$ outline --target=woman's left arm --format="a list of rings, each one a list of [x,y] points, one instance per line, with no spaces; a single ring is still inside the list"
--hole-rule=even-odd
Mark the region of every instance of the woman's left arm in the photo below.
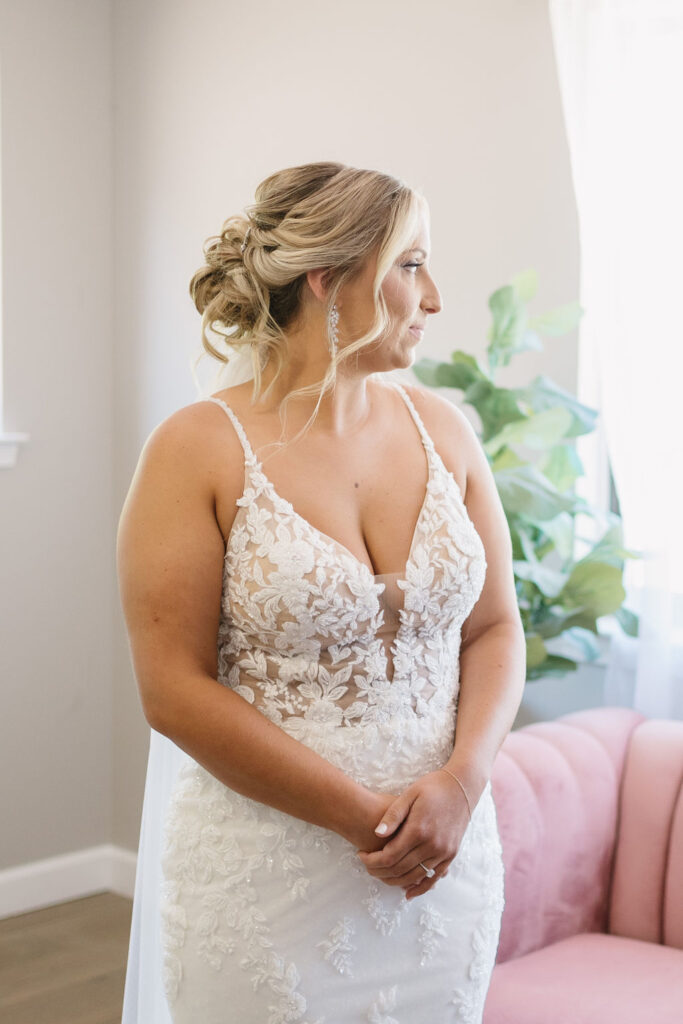
[[[465,454],[467,469],[464,501],[470,518],[484,546],[487,566],[482,593],[461,629],[460,670],[454,749],[444,766],[457,777],[462,785],[440,769],[416,780],[387,809],[376,829],[379,835],[393,836],[378,853],[358,853],[369,872],[390,885],[401,885],[410,897],[426,892],[445,873],[456,854],[469,820],[469,808],[473,811],[489,779],[496,756],[513,723],[521,701],[526,677],[526,642],[515,590],[511,539],[507,521],[488,461],[476,433],[463,413],[445,399],[414,387],[415,398],[422,395],[423,417],[431,416],[430,431],[441,438],[444,464]],[[435,877],[426,877],[420,862],[436,869]]]
[[[460,648],[461,678],[457,709],[455,742],[453,752],[445,766],[457,776],[463,784],[474,809],[490,777],[496,756],[513,723],[520,705],[526,678],[526,643],[522,623],[502,622],[489,628],[472,642]]]

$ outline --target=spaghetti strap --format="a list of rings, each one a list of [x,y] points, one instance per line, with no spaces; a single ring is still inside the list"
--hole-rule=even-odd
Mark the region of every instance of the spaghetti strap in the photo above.
[[[420,433],[425,448],[431,454],[436,454],[434,443],[427,430],[410,397],[402,385],[396,381],[390,381],[391,385],[397,389],[402,396]]]
[[[255,456],[243,427],[235,412],[221,399],[212,396],[202,400],[217,403],[226,412],[232,423],[238,436],[243,448],[245,457],[245,462],[254,467],[261,466]]]
[[[213,402],[221,407],[226,413],[232,422],[243,448],[246,462],[252,466],[260,468],[260,463],[256,458],[243,427],[235,412],[222,399],[212,396],[202,400]],[[402,385],[396,381],[389,382],[401,395],[418,429],[424,446],[429,454],[436,455],[436,450],[433,441],[429,434],[410,397]]]

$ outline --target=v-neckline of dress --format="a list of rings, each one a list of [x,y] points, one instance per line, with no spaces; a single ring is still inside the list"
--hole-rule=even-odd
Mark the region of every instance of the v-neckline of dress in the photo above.
[[[325,533],[296,511],[291,502],[282,496],[264,470],[261,461],[256,457],[240,419],[230,405],[216,396],[211,396],[207,399],[219,404],[234,417],[233,424],[237,427],[245,454],[245,481],[242,495],[237,501],[238,507],[243,505],[249,488],[249,476],[255,472],[260,474],[263,482],[261,489],[268,489],[272,500],[331,546],[338,549],[377,586],[382,586],[380,581],[391,578],[398,582],[406,582],[413,562],[418,539],[435,475],[434,460],[438,460],[445,473],[445,467],[424,426],[418,419],[410,398],[396,381],[390,385],[397,390],[416,427],[427,459],[428,475],[424,494],[411,540],[407,561],[403,570],[384,573],[373,573],[372,569],[340,541]],[[229,549],[235,525],[236,516],[226,542],[226,553]]]
[[[278,492],[273,483],[263,470],[259,461],[254,456],[254,467],[262,476],[270,491],[271,497],[308,528],[330,544],[338,548],[374,581],[379,581],[389,577],[402,581],[406,580],[413,561],[415,549],[432,484],[433,478],[432,460],[425,446],[428,465],[428,477],[425,492],[411,540],[409,552],[405,568],[401,571],[395,571],[383,573],[373,573],[371,567],[351,551],[346,545],[322,531],[294,509],[293,505]]]

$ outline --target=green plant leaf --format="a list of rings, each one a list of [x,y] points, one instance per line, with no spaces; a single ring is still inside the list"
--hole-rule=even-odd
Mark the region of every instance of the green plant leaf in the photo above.
[[[522,521],[513,519],[508,521],[513,551],[513,560],[520,560],[524,558],[529,558],[533,556],[533,544],[526,532],[522,527]]]
[[[601,648],[599,640],[594,633],[589,630],[576,626],[568,629],[561,636],[551,640],[547,646],[549,653],[571,657],[580,662],[593,661],[601,655]]]
[[[615,617],[626,634],[636,638],[639,634],[639,616],[622,606],[613,613]]]
[[[519,299],[523,302],[528,302],[534,298],[538,289],[538,273],[533,269],[528,269],[518,273],[511,278],[511,284],[514,288]]]
[[[623,569],[623,563],[626,558],[632,559],[641,557],[642,552],[633,551],[623,547],[623,530],[621,521],[610,527],[590,551],[581,559],[582,562],[599,561]]]
[[[540,470],[559,492],[565,492],[572,488],[579,477],[583,475],[583,467],[574,446],[566,443],[561,443],[553,446],[539,462],[538,466]]]
[[[551,655],[537,667],[529,670],[527,678],[530,680],[539,679],[547,677],[562,677],[571,671],[576,671],[577,667],[576,663],[570,659],[554,655]]]
[[[590,631],[598,636],[597,617],[589,608],[579,608],[563,607],[560,600],[556,599],[551,606],[547,602],[535,609],[532,615],[533,630],[546,639],[557,636],[573,627],[579,627]]]
[[[542,343],[536,332],[529,329],[527,311],[514,286],[508,285],[499,289],[490,296],[489,305],[493,321],[488,333],[489,345],[487,350],[492,377],[498,367],[507,365],[514,354],[530,349],[542,350]]]
[[[555,336],[565,334],[575,328],[585,311],[578,302],[574,301],[557,307],[553,310],[541,315],[533,317],[529,324],[541,333]]]
[[[503,448],[497,454],[491,462],[491,468],[494,473],[504,469],[522,466],[527,464],[526,460],[517,455],[512,448]]]
[[[532,449],[545,450],[564,437],[572,422],[572,415],[564,408],[560,406],[509,423],[484,445],[487,454],[493,456],[502,446],[519,444]]]
[[[413,371],[420,381],[426,385],[434,387],[447,387],[456,388],[464,391],[479,381],[489,382],[485,372],[474,357],[461,351],[453,352],[451,362],[446,362],[425,358],[418,361],[413,367]]]
[[[531,634],[526,636],[526,659],[527,669],[541,664],[545,661],[547,654],[544,642],[539,636]]]
[[[614,612],[623,602],[626,595],[621,580],[622,574],[620,568],[598,561],[587,559],[577,563],[573,568],[562,592],[558,596],[569,608],[588,609],[597,617]]]
[[[506,512],[513,515],[520,515],[532,522],[541,522],[552,519],[562,512],[573,510],[576,499],[561,494],[554,489],[543,475],[533,465],[529,464],[509,469],[504,469],[494,475],[494,479]]]
[[[455,350],[451,356],[451,363],[455,364],[462,367],[464,373],[468,371],[472,380],[479,379],[486,379],[486,374],[484,369],[476,358],[470,354],[460,350]]]
[[[431,359],[423,358],[413,366],[413,371],[421,383],[433,387],[457,387],[457,373],[449,364]]]
[[[527,388],[516,389],[516,396],[519,404],[527,404],[534,412],[541,412],[561,405],[571,413],[573,418],[572,426],[567,432],[566,436],[570,438],[592,432],[595,428],[599,414],[597,410],[583,404],[573,395],[561,388],[551,380],[543,375],[538,375]]]
[[[544,533],[556,551],[562,562],[566,563],[572,556],[574,548],[574,518],[567,512],[562,512],[554,518],[543,523]]]
[[[544,565],[538,561],[533,562],[513,561],[513,567],[518,579],[526,580],[534,584],[543,595],[554,599],[560,594],[568,578],[567,574]]]
[[[514,393],[507,389],[497,387],[487,379],[482,379],[471,384],[464,393],[464,400],[476,409],[482,424],[482,440],[486,442],[501,430],[507,424],[514,421],[527,419],[526,415],[520,408]]]

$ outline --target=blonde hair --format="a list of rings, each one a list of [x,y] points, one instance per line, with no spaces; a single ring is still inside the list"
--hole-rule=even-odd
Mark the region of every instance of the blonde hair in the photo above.
[[[207,336],[207,329],[221,336],[238,355],[245,346],[250,352],[254,380],[252,402],[262,394],[262,371],[272,358],[276,367],[272,382],[263,393],[266,397],[286,364],[288,340],[285,332],[299,314],[307,271],[327,267],[326,322],[341,289],[362,271],[371,253],[378,247],[377,267],[373,287],[375,317],[367,333],[345,344],[331,360],[322,380],[287,393],[279,407],[281,422],[286,404],[296,396],[319,395],[313,413],[297,437],[312,424],[324,394],[334,386],[339,365],[363,348],[379,340],[389,328],[389,316],[381,291],[382,282],[397,258],[406,250],[416,235],[422,195],[401,180],[374,170],[360,169],[333,162],[317,162],[280,170],[263,180],[256,189],[254,203],[244,209],[247,214],[228,217],[219,235],[208,238],[203,248],[206,264],[192,276],[189,288],[195,306],[202,315],[202,343],[206,353],[225,364],[230,357],[218,350]]]

